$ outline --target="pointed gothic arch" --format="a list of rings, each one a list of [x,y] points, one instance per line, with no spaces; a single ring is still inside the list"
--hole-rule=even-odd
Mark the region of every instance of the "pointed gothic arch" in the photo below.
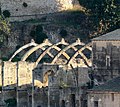
[[[36,62],[36,66],[47,53],[48,55],[48,52],[52,49],[54,49],[58,51],[58,52],[61,51],[61,48],[58,47],[58,45],[67,45],[65,46],[70,45],[66,42],[65,41],[63,38],[61,41],[53,45],[45,50],[38,58]],[[66,53],[64,52],[63,54],[66,59],[69,59],[71,57]],[[54,57],[53,55],[52,59]]]
[[[73,59],[74,59],[80,54],[87,64],[89,66],[91,66],[91,60],[90,60],[81,52],[87,48],[87,50],[88,48],[91,52],[92,50],[91,46],[90,48],[91,44],[87,44],[89,45],[86,45],[80,49],[76,51],[76,52],[71,58],[68,62],[68,65],[72,64]]]
[[[66,64],[68,65],[73,64],[73,65],[78,63],[76,61],[80,59],[80,60],[79,65],[81,61],[83,61],[84,65],[89,66],[87,67],[91,66],[91,59],[87,57],[85,53],[83,52],[86,48],[87,49],[91,52],[92,51],[91,44],[92,43],[90,43],[86,45],[79,40],[81,39],[77,39],[76,42],[75,42],[71,44],[68,43],[63,39],[59,42],[55,44],[52,44],[47,38],[43,43],[39,44],[37,44],[32,41],[32,42],[23,46],[15,52],[11,58],[10,57],[9,61],[13,61],[11,60],[20,52],[25,49],[29,47],[30,47],[32,48],[30,49],[25,53],[21,59],[21,61],[26,61],[27,58],[36,51],[40,49],[42,50],[42,51],[38,57],[35,62],[35,66],[39,65],[38,64],[42,59],[43,58],[47,55],[49,55],[52,61],[51,62],[47,62],[45,63],[52,64]],[[69,51],[67,50],[72,49],[73,49],[74,53],[70,55],[69,56]],[[59,47],[59,45],[64,45],[64,48]],[[58,55],[53,54],[54,51]],[[53,48],[53,53],[52,51],[51,51]],[[34,46],[32,47],[30,46]],[[80,58],[79,57],[80,54]],[[75,63],[74,61],[75,59]]]
[[[9,60],[9,61],[13,61],[11,60],[19,53],[23,50],[29,47],[34,46],[34,47],[38,45],[38,44],[34,42],[30,42],[32,43],[29,43],[23,46],[16,51]]]
[[[27,58],[34,52],[39,49],[43,48],[45,46],[50,46],[48,47],[52,46],[52,42],[51,44],[47,38],[43,43],[38,45],[35,47],[34,47],[25,53],[21,59],[21,61],[26,61]]]
[[[80,41],[80,39],[77,39],[76,42],[66,47],[57,54],[53,60],[52,63],[53,64],[56,62],[57,58],[58,58],[63,54],[69,49],[71,48],[75,50],[75,51],[79,50],[74,46],[80,45],[84,46],[85,44]],[[71,57],[67,58],[69,61],[70,58]]]

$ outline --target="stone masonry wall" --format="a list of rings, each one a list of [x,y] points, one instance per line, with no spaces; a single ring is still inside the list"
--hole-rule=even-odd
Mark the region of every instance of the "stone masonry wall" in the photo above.
[[[21,20],[23,19],[24,20],[27,18],[32,19],[30,18],[35,18],[35,15],[41,14],[45,14],[50,13],[58,12],[70,9],[72,9],[76,0],[34,0],[36,1],[30,0],[8,0],[10,1],[6,0],[1,0],[1,7],[2,11],[7,10],[10,12],[11,16],[11,20],[16,20],[14,19]]]
[[[120,54],[119,56],[120,50],[120,41],[93,41],[93,65],[95,69],[95,76],[99,81],[103,82],[120,75],[120,67],[119,69],[120,63]]]
[[[16,73],[17,69],[16,63],[8,62],[4,62],[3,73],[3,86],[7,88],[7,86],[10,86],[11,88],[11,86],[16,84],[17,82],[17,71]]]
[[[27,84],[31,84],[32,82],[32,72],[34,64],[30,63],[32,64],[26,62],[22,62],[22,61],[18,63],[18,86],[26,85]]]
[[[95,107],[94,102],[97,101],[98,101],[98,107],[119,107],[120,103],[120,99],[119,101],[120,97],[120,94],[118,93],[110,93],[106,92],[105,94],[105,92],[101,93],[96,93],[94,92],[92,93],[93,92],[89,93],[88,98],[88,107]]]
[[[0,68],[0,85],[2,85],[2,77],[3,79],[3,85],[6,89],[9,85],[9,88],[14,86],[14,88],[17,83],[17,80],[18,82],[18,86],[21,86],[27,84],[31,84],[32,82],[32,72],[34,65],[33,63],[21,62],[21,60],[18,64],[18,66],[16,62],[11,62],[7,61],[3,63],[3,66],[1,63]],[[2,72],[2,68],[3,70],[3,75]],[[18,80],[17,79],[18,76]]]

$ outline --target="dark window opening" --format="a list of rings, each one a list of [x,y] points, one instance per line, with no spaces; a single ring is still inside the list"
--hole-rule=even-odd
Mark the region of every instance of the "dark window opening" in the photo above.
[[[81,107],[87,107],[87,100],[85,100],[81,99]]]
[[[61,103],[62,106],[60,107],[65,107],[65,102],[66,101],[62,100],[62,105]]]
[[[71,94],[71,102],[72,106],[70,107],[75,107],[75,94]]]
[[[98,107],[98,101],[94,101],[94,107]]]
[[[114,101],[114,93],[111,93],[112,101]]]
[[[110,67],[110,57],[108,55],[106,58],[106,66],[109,67]]]

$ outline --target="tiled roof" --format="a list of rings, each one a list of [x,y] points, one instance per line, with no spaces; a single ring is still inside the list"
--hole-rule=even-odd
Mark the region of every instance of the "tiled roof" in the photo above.
[[[115,78],[109,81],[104,84],[97,86],[96,86],[92,89],[89,91],[108,91],[112,92],[110,91],[115,92],[120,92],[120,77],[116,77],[118,78]]]
[[[118,30],[115,30],[109,33],[103,35],[95,38],[91,40],[96,41],[102,41],[106,40],[104,41],[109,40],[107,41],[114,40],[120,40],[120,29],[116,29]]]

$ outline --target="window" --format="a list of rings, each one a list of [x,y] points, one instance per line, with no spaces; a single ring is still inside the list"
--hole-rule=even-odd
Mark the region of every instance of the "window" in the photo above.
[[[112,101],[114,101],[114,93],[111,93]]]
[[[61,103],[63,104],[61,104],[62,106],[60,107],[65,107],[65,101],[63,99]]]
[[[71,94],[71,101],[72,107],[75,107],[76,104],[75,99],[75,94]]]
[[[98,107],[98,101],[94,101],[94,107]]]
[[[106,56],[106,66],[109,67],[110,65],[110,56]]]

